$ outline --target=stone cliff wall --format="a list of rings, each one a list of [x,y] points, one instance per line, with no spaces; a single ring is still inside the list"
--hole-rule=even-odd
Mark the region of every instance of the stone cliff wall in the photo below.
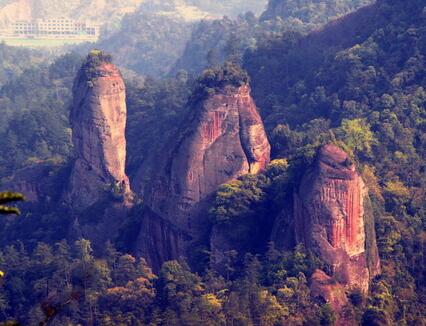
[[[83,66],[76,79],[73,89],[74,100],[71,115],[71,122],[73,133],[73,141],[76,157],[71,176],[69,193],[71,202],[74,207],[84,208],[96,202],[104,191],[115,191],[125,194],[130,192],[129,181],[125,171],[126,149],[125,129],[126,125],[126,101],[125,86],[119,70],[112,63],[102,62],[91,71],[90,76],[87,75],[87,66]]]
[[[247,173],[256,173],[265,168],[270,159],[270,146],[260,117],[255,104],[250,94],[250,89],[247,84],[240,87],[228,86],[216,93],[194,104],[184,125],[163,152],[164,157],[149,180],[140,176],[136,179],[135,188],[142,193],[146,203],[155,213],[185,236],[180,236],[179,250],[175,254],[184,256],[185,248],[191,239],[195,239],[203,236],[209,222],[207,210],[209,201],[216,190],[218,186]],[[143,175],[144,171],[139,174]]]
[[[254,102],[250,95],[250,90],[248,84],[238,88],[230,86],[222,91],[211,96],[195,105],[187,122],[174,139],[172,145],[165,151],[166,155],[163,168],[154,178],[145,196],[147,203],[156,213],[188,233],[197,232],[200,223],[198,215],[198,205],[215,192],[219,185],[248,173],[256,173],[265,167],[269,163],[270,147],[262,122]]]
[[[332,301],[335,309],[339,308],[336,302],[343,302],[341,295],[337,301],[329,294],[336,292],[325,290],[330,279],[336,282],[345,290],[351,290],[358,287],[364,293],[368,292],[370,279],[380,272],[380,264],[374,234],[374,222],[367,220],[372,218],[371,212],[365,211],[371,209],[368,203],[368,191],[362,179],[356,170],[355,166],[344,151],[333,145],[326,145],[320,149],[314,167],[307,172],[294,196],[294,213],[296,240],[305,244],[307,248],[313,250],[331,269],[331,275],[325,277],[323,271],[317,271],[312,280],[312,285],[316,292],[327,300]],[[367,249],[367,240],[371,245]],[[367,239],[366,234],[373,239]],[[373,230],[367,229],[373,227]]]

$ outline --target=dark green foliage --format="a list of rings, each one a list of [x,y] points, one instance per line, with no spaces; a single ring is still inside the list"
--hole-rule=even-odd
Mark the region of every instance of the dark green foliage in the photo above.
[[[115,63],[126,68],[142,74],[147,74],[155,76],[167,74],[172,66],[180,55],[190,34],[190,30],[191,24],[184,20],[177,12],[174,4],[163,2],[151,3],[153,2],[141,3],[140,8],[134,13],[126,15],[122,20],[120,29],[105,39],[99,41],[95,46],[110,53],[114,53]],[[88,46],[82,47],[82,53],[88,52]],[[159,14],[159,12],[170,13],[170,15]]]
[[[97,49],[92,49],[89,53],[83,63],[81,70],[83,73],[80,78],[85,78],[89,86],[89,87],[93,87],[93,81],[99,76],[99,72],[97,68],[104,63],[112,63],[112,56],[102,51]]]
[[[304,259],[298,248],[291,256],[264,257],[246,256],[243,263],[236,267],[239,271],[239,278],[227,281],[210,271],[203,277],[193,274],[185,264],[174,261],[166,262],[156,277],[143,259],[137,259],[130,255],[118,252],[111,243],[107,243],[101,259],[94,253],[88,240],[80,239],[71,245],[64,241],[58,242],[53,246],[40,242],[30,253],[21,245],[4,247],[0,254],[0,269],[5,270],[6,274],[2,287],[2,298],[0,309],[3,318],[11,320],[15,319],[23,324],[38,324],[43,321],[52,325],[63,325],[69,322],[88,324],[116,325],[121,323],[135,325],[215,325],[256,324],[268,326],[306,323],[318,326],[333,317],[326,306],[319,305],[310,298],[306,278],[302,271],[306,267],[298,267]],[[282,272],[279,278],[280,282],[272,285],[264,283],[265,275],[279,260],[283,269],[289,268],[290,272]]]
[[[0,109],[1,113],[0,122],[1,129],[0,134],[0,148],[1,152],[10,154],[0,156],[0,177],[11,176],[17,169],[30,164],[49,161],[53,163],[59,163],[64,161],[69,157],[71,146],[71,141],[68,116],[71,97],[71,89],[73,81],[81,64],[81,58],[74,54],[68,54],[59,58],[50,66],[46,64],[25,71],[19,77],[9,80],[0,90]]]
[[[221,19],[211,21],[207,20],[199,22],[193,29],[191,38],[187,43],[184,51],[182,55],[176,63],[172,71],[173,72],[183,69],[194,75],[200,74],[205,68],[223,64],[227,59],[237,63],[241,63],[241,59],[246,49],[256,45],[256,39],[261,38],[263,34],[269,33],[280,30],[280,26],[273,23],[269,25],[261,25],[256,18],[252,14],[248,13],[233,19],[226,17]]]
[[[325,326],[331,326],[335,324],[336,318],[335,314],[333,311],[333,310],[329,304],[325,304],[325,305],[321,307],[320,314],[320,325]]]
[[[12,47],[8,46],[3,43],[0,43],[0,62],[2,63],[0,66],[0,87],[4,85],[8,80],[16,78],[20,75],[26,70],[31,68],[35,65],[38,65],[44,61],[47,57],[43,52],[27,49]]]
[[[344,15],[363,6],[373,3],[373,0],[329,0],[323,1],[301,0],[297,1],[271,0],[269,2],[267,10],[263,14],[261,19],[265,20],[279,17],[291,24],[298,25],[304,24],[307,28],[313,28],[326,23],[331,20]]]
[[[291,200],[291,185],[289,182],[288,165],[285,160],[277,160],[272,162],[268,168],[263,174],[255,175],[247,175],[229,183],[221,186],[218,190],[214,199],[210,213],[211,219],[213,224],[224,239],[238,252],[242,254],[249,252],[255,253],[264,252],[269,238],[274,219]]]
[[[192,95],[192,101],[196,102],[203,99],[207,96],[212,95],[216,93],[224,90],[226,86],[239,87],[244,85],[249,82],[249,77],[247,73],[237,64],[230,62],[225,62],[224,66],[217,66],[213,68],[207,69],[203,72],[202,76],[196,80],[195,84],[195,88]]]
[[[254,97],[261,109],[271,139],[274,156],[288,159],[293,180],[297,182],[298,176],[311,161],[317,147],[327,142],[336,142],[353,154],[353,158],[363,173],[372,197],[372,210],[367,212],[367,234],[373,235],[372,221],[374,216],[384,278],[387,286],[374,287],[364,318],[364,324],[422,324],[418,311],[424,310],[425,283],[420,271],[424,271],[425,193],[422,189],[426,186],[424,160],[426,156],[424,142],[425,97],[424,88],[426,75],[423,57],[426,32],[424,22],[424,3],[420,1],[386,1],[382,0],[371,7],[362,9],[348,17],[306,37],[299,35],[286,35],[282,38],[262,43],[257,50],[249,52],[245,58],[245,68],[249,71]]]
[[[275,38],[290,31],[306,33],[323,25],[330,20],[341,16],[372,2],[371,0],[342,0],[314,1],[310,0],[298,1],[269,1],[269,8],[259,20],[252,12],[241,11],[239,16],[235,18],[225,17],[212,21],[208,20],[202,21],[196,24],[181,56],[174,67],[172,72],[184,69],[193,74],[200,74],[205,68],[224,63],[227,59],[240,64],[245,51],[256,47],[271,38]],[[215,1],[215,7],[219,6]]]
[[[180,125],[181,121],[186,118],[186,113],[188,109],[186,106],[191,88],[191,84],[186,73],[182,72],[177,74],[175,78],[171,78],[167,80],[161,80],[149,77],[142,81],[134,80],[130,80],[126,82],[128,116],[128,124],[126,129],[127,149],[127,160],[128,170],[130,175],[139,169],[142,164],[146,164],[147,168],[157,168],[156,161],[164,154],[160,152],[164,144]]]

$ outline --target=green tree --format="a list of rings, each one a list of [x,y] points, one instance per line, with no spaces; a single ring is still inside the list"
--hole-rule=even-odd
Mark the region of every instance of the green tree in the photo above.
[[[135,279],[137,275],[137,272],[135,264],[136,264],[136,259],[132,256],[128,254],[124,254],[126,255],[123,255],[118,258],[118,262],[113,274],[114,281],[120,286],[124,286],[125,284],[131,280]]]
[[[376,143],[376,140],[373,133],[370,128],[370,126],[365,119],[354,119],[352,120],[344,119],[341,126],[337,131],[345,145],[345,149],[349,151],[353,154],[358,154],[362,153],[367,155],[371,153],[371,149],[372,145]]]

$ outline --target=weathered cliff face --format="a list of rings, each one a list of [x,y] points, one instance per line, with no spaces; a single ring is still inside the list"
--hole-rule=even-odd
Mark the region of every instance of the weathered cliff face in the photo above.
[[[170,222],[146,208],[144,213],[140,221],[140,232],[135,247],[136,254],[145,258],[148,263],[154,271],[159,271],[164,262],[177,259],[183,259],[187,258],[186,251],[186,245],[191,239],[190,237],[180,230]]]
[[[197,230],[204,217],[199,217],[199,210],[204,200],[214,193],[219,185],[248,173],[256,173],[267,166],[270,156],[270,146],[255,104],[250,95],[250,89],[247,84],[238,88],[229,85],[223,90],[196,104],[192,110],[188,121],[175,139],[174,144],[167,149],[162,171],[154,176],[145,197],[148,204],[156,213],[188,233],[192,233]]]
[[[73,133],[73,141],[76,159],[72,170],[69,191],[69,196],[73,206],[80,209],[90,206],[98,200],[103,192],[108,191],[118,192],[125,195],[130,192],[129,181],[125,173],[126,143],[125,135],[126,117],[125,86],[119,70],[111,63],[101,61],[98,65],[89,69],[87,64],[82,67],[75,81],[73,89],[73,105],[71,113],[71,122]]]
[[[265,168],[270,158],[270,146],[255,104],[250,95],[250,89],[248,84],[240,87],[228,86],[216,93],[194,104],[184,125],[162,152],[164,156],[158,163],[156,171],[147,178],[144,170],[140,172],[134,183],[134,189],[143,194],[146,205],[164,221],[157,227],[152,227],[152,218],[148,218],[145,224],[145,229],[157,230],[158,235],[149,235],[161,240],[156,243],[170,243],[160,246],[160,249],[173,245],[172,256],[168,253],[156,253],[158,262],[164,257],[175,259],[186,255],[186,248],[191,241],[204,236],[208,222],[208,203],[218,186],[247,173],[256,173]],[[146,234],[142,227],[138,247],[146,247]],[[173,228],[173,239],[161,239]]]
[[[320,149],[315,165],[304,177],[299,188],[294,197],[294,214],[296,234],[296,240],[305,244],[307,248],[313,250],[326,263],[331,267],[331,278],[336,281],[347,290],[358,288],[364,292],[368,292],[370,279],[380,272],[380,264],[375,239],[373,218],[369,206],[368,191],[363,181],[345,152],[334,145],[326,145]],[[319,271],[316,278],[312,280],[313,286],[319,294],[323,293],[324,298],[330,300],[330,295],[325,291],[327,284]],[[338,308],[337,302],[343,302],[340,298],[332,304]],[[320,284],[315,280],[320,279]]]

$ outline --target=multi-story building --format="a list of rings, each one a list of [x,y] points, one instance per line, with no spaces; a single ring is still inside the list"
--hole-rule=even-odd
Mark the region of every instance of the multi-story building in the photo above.
[[[71,19],[63,18],[58,18],[54,19],[39,19],[35,21],[18,21],[12,24],[12,33],[21,36],[56,36],[60,37],[73,36],[80,36],[96,38],[99,36],[99,27],[86,22],[75,21]]]

